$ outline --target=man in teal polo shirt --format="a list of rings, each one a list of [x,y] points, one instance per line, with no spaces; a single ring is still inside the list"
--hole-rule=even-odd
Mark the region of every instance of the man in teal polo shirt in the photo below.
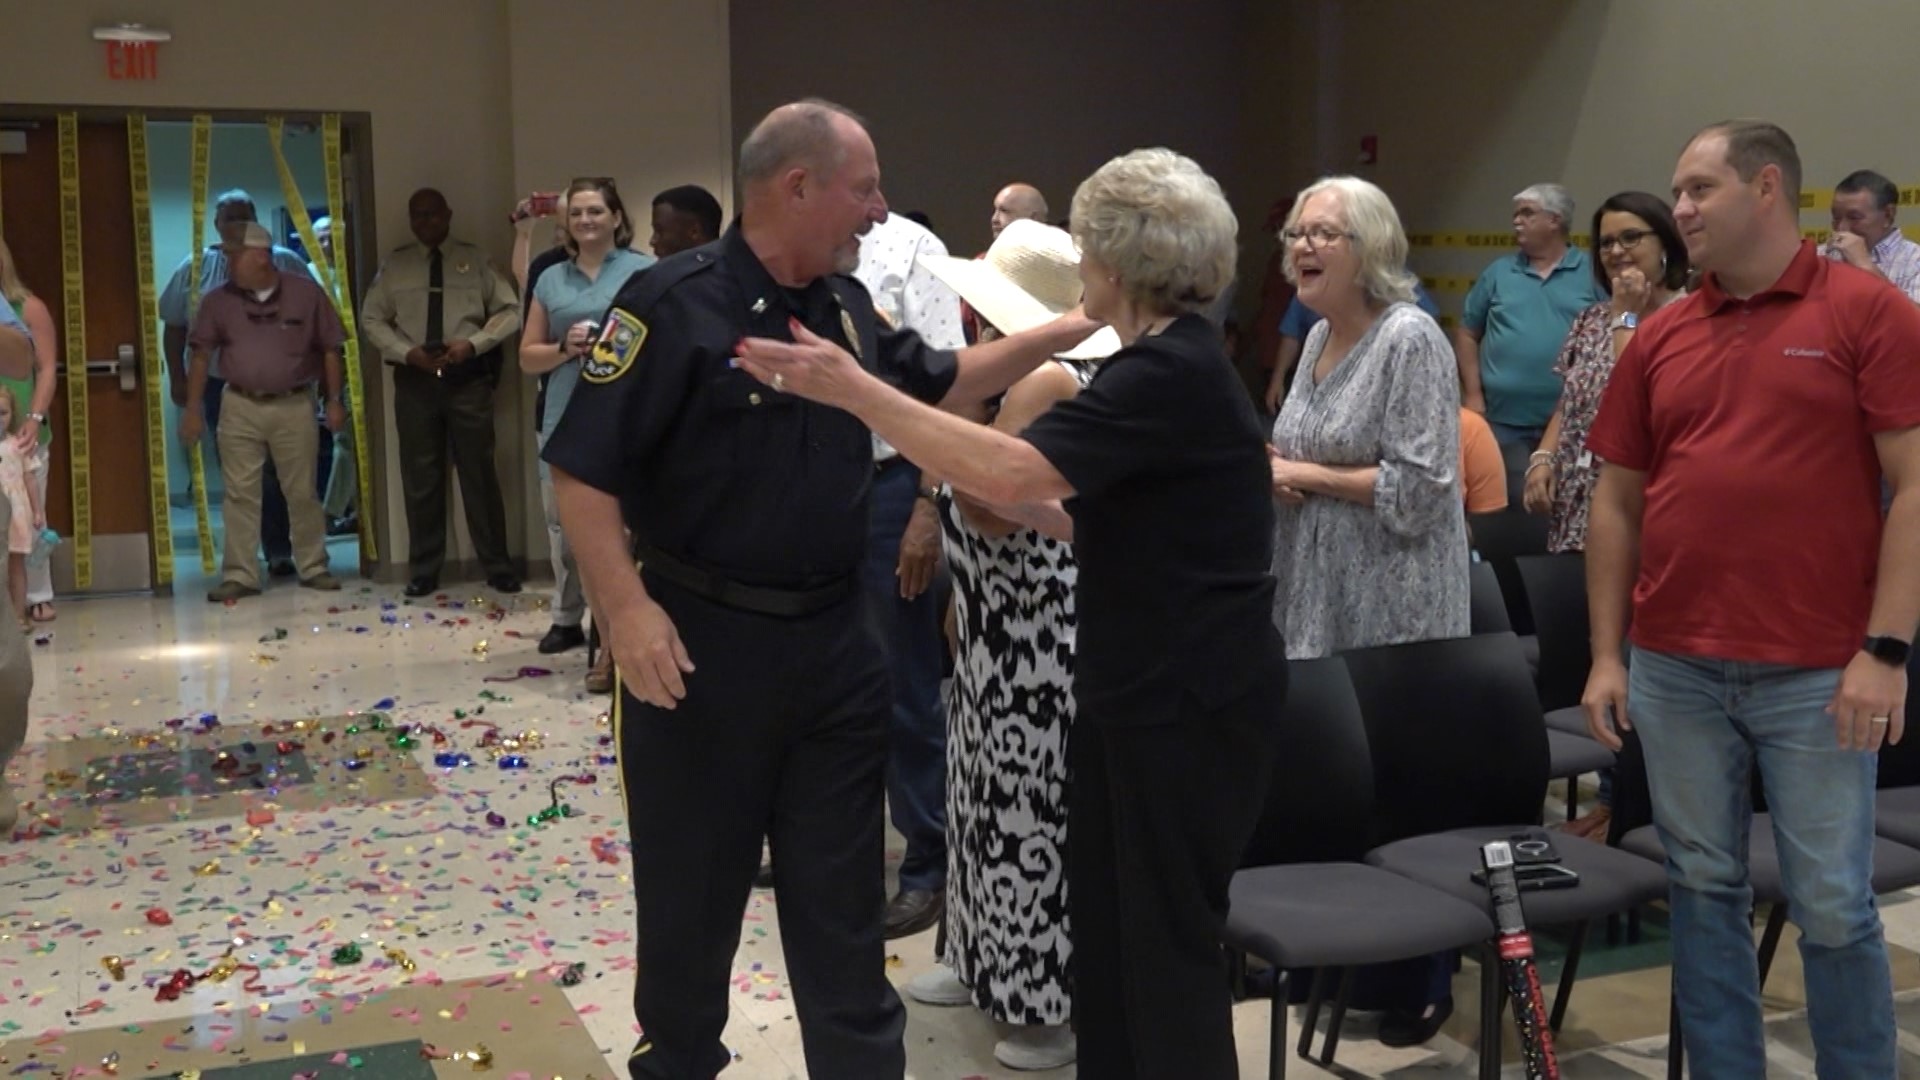
[[[1536,184],[1515,195],[1512,225],[1519,252],[1496,260],[1480,275],[1465,302],[1462,322],[1455,335],[1464,406],[1485,416],[1499,443],[1537,445],[1561,395],[1561,379],[1552,369],[1574,319],[1588,306],[1606,299],[1589,268],[1588,254],[1568,244],[1574,203],[1566,188],[1556,184]]]

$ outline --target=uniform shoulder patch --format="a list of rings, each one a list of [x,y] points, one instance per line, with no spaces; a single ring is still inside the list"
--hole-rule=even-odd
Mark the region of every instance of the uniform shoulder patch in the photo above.
[[[648,335],[648,327],[642,320],[619,307],[609,309],[606,323],[590,354],[582,362],[581,375],[587,382],[608,383],[618,378],[628,370],[644,345]]]

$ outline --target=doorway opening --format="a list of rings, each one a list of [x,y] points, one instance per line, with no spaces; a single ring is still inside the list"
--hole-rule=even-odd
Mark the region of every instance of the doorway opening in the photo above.
[[[55,589],[63,597],[151,590],[170,577],[178,594],[195,598],[219,580],[224,538],[220,457],[212,432],[201,443],[213,571],[206,573],[189,456],[177,437],[181,410],[171,377],[185,334],[166,325],[192,321],[185,304],[192,250],[202,251],[202,288],[217,288],[225,281],[214,207],[224,194],[245,192],[258,223],[271,232],[282,273],[319,274],[297,228],[262,111],[211,113],[202,234],[194,237],[193,110],[145,112],[151,260],[141,267],[134,234],[134,196],[127,108],[0,107],[0,226],[24,281],[51,311],[59,342],[46,506],[48,525],[63,538],[50,557]],[[338,573],[370,571],[357,530],[361,519],[373,526],[381,498],[379,425],[367,422],[365,446],[355,451],[350,429],[336,440],[317,411],[316,498],[326,501],[328,563]],[[342,290],[356,302],[372,273],[370,122],[366,114],[341,114],[338,161],[342,199],[326,228],[334,261],[345,260]],[[320,114],[286,114],[281,149],[300,204],[316,227],[329,217],[328,180]],[[65,264],[62,200],[63,151],[78,158],[85,340],[77,351],[67,340]],[[86,387],[86,481],[79,486],[66,430],[76,420],[68,389]],[[87,554],[91,583],[78,586],[73,524],[82,503],[93,524]],[[285,549],[270,506],[263,523],[262,582]],[[367,417],[380,416],[378,368],[360,358]],[[155,530],[165,530],[172,542],[171,575],[156,566]],[[158,416],[162,437],[154,439],[147,381],[161,371]],[[76,357],[86,357],[86,379],[69,381],[65,368]],[[62,113],[78,119],[64,144],[56,133]],[[372,496],[362,500],[358,462],[366,461]],[[165,477],[164,499],[155,497],[156,473]],[[159,301],[142,310],[142,293]]]

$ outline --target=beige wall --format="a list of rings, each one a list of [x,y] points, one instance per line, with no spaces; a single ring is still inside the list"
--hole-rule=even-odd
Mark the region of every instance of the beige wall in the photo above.
[[[872,3],[733,0],[733,94],[736,143],[769,108],[800,96],[825,96],[867,117],[878,148],[885,192],[895,211],[925,210],[952,251],[969,254],[987,246],[993,194],[1009,180],[1027,180],[1041,187],[1056,218],[1064,219],[1076,184],[1108,158],[1140,146],[1166,145],[1193,157],[1230,187],[1238,166],[1240,4],[1211,0],[1172,7],[1162,0],[972,0],[966,3]]]
[[[716,185],[731,166],[722,150],[729,138],[725,0],[334,0],[321,5],[287,0],[148,0],[136,5],[89,0],[6,0],[7,35],[0,35],[0,103],[359,112],[372,115],[372,152],[356,164],[374,169],[376,250],[384,252],[408,240],[405,197],[423,184],[442,189],[455,210],[454,232],[488,249],[505,266],[512,241],[503,218],[518,191],[578,172],[610,172],[642,188],[703,178]],[[538,564],[545,554],[531,440],[531,395],[510,374],[499,398],[500,467],[516,546]],[[171,30],[175,39],[161,47],[159,79],[149,83],[111,82],[90,28],[131,18]],[[387,488],[382,556],[405,551],[405,525],[392,437],[385,440]],[[452,558],[469,554],[462,524]],[[391,431],[390,405],[374,421]],[[619,112],[598,102],[621,102]]]

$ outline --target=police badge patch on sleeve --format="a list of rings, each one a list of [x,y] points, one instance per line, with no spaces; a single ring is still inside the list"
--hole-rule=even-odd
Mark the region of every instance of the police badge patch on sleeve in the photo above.
[[[583,359],[581,373],[585,380],[595,383],[609,383],[625,373],[641,350],[648,335],[648,328],[645,323],[621,308],[610,308],[607,322],[589,355]]]

